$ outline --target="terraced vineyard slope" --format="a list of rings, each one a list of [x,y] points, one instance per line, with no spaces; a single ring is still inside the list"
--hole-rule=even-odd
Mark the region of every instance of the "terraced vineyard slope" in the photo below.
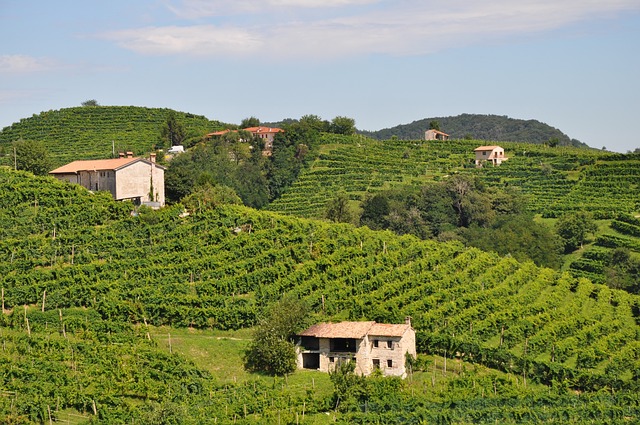
[[[88,159],[111,158],[113,148],[117,151],[132,151],[137,155],[144,155],[161,143],[161,131],[170,110],[165,108],[150,108],[130,106],[88,106],[68,108],[52,111],[45,111],[4,128],[0,133],[0,147],[4,147],[5,155],[0,156],[0,165],[11,165],[8,146],[19,139],[43,142],[50,153],[55,167],[78,159]],[[190,141],[199,140],[205,133],[225,127],[221,123],[188,113],[176,112],[177,119],[184,124]]]
[[[131,206],[53,180],[0,168],[0,284],[3,294],[1,371],[4,396],[0,404],[0,417],[44,422],[68,408],[106,421],[146,423],[169,414],[181,421],[218,417],[227,421],[294,420],[304,408],[309,413],[334,409],[311,395],[294,396],[284,385],[269,389],[259,384],[219,385],[183,358],[161,353],[150,340],[148,326],[236,329],[254,326],[264,309],[287,293],[306,301],[313,310],[311,321],[348,319],[399,322],[412,315],[420,352],[448,358],[455,357],[501,370],[511,379],[470,377],[463,381],[468,407],[446,413],[467,422],[476,414],[488,421],[580,418],[596,407],[598,417],[638,419],[637,384],[640,373],[640,298],[561,273],[451,243],[445,244],[361,228],[296,218],[231,205],[187,214],[180,205],[155,212],[145,209],[131,216]],[[401,417],[443,421],[443,408],[453,388],[442,388],[416,399],[411,390],[392,402]],[[368,414],[385,415],[373,405],[343,420],[347,422],[370,420]],[[538,393],[524,385],[551,385],[545,402],[537,405]],[[619,395],[595,400],[598,389],[614,390]],[[514,403],[514,407],[497,414],[495,405]],[[585,395],[574,399],[566,388],[580,389]]]
[[[476,168],[474,164],[474,149],[487,142],[462,140],[441,142],[420,140],[408,141],[391,140],[376,141],[360,136],[325,136],[323,148],[318,158],[309,169],[302,172],[299,178],[284,195],[269,206],[270,210],[286,214],[314,218],[322,218],[328,201],[340,190],[345,190],[352,200],[361,201],[367,195],[386,188],[405,185],[423,185],[444,178],[453,173],[466,173],[478,175],[489,185],[502,186],[509,185],[518,187],[529,196],[529,210],[555,218],[568,210],[587,209],[600,218],[615,217],[619,212],[630,213],[640,210],[640,200],[637,195],[640,175],[640,156],[615,154],[596,150],[567,147],[551,147],[523,143],[499,142],[509,159],[499,167]]]

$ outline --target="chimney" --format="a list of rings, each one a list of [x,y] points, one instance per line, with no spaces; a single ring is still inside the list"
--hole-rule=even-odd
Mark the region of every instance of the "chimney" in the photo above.
[[[133,152],[131,151],[127,151],[126,153],[126,157],[128,158],[132,158],[133,156]]]
[[[409,325],[410,327],[411,325],[411,316],[406,316],[405,319],[405,324]]]
[[[124,152],[120,152],[118,153],[119,157],[120,158],[124,158],[125,155]]]
[[[150,153],[150,162],[155,163],[156,161],[156,153]]]

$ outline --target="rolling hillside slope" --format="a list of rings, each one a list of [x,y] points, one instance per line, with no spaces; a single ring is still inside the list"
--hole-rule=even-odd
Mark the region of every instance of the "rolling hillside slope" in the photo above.
[[[6,154],[11,143],[20,139],[40,141],[47,147],[55,166],[79,159],[88,159],[111,158],[113,148],[117,151],[132,151],[137,155],[144,155],[161,143],[161,129],[166,121],[169,109],[139,107],[131,106],[87,106],[48,111],[32,116],[3,129],[0,133],[0,148],[4,148]],[[221,123],[188,113],[176,112],[178,120],[182,122],[191,142],[199,140],[207,132],[225,127]],[[10,157],[0,155],[0,165],[10,165]]]
[[[4,395],[0,400],[0,419],[17,417],[40,424],[67,408],[110,422],[151,423],[155,417],[171,417],[180,422],[218,418],[252,424],[282,418],[294,422],[299,411],[325,411],[327,407],[308,390],[306,396],[294,396],[286,386],[257,384],[219,385],[182,357],[161,352],[148,335],[148,325],[236,330],[254,325],[265,308],[288,293],[307,302],[313,311],[311,320],[370,320],[400,322],[409,314],[417,331],[419,351],[491,366],[514,378],[484,378],[472,374],[451,387],[424,399],[407,392],[383,413],[372,403],[369,408],[345,417],[343,422],[364,421],[392,412],[408,421],[423,419],[454,422],[535,422],[541,418],[558,421],[585,417],[638,419],[637,384],[640,373],[640,298],[561,273],[451,243],[443,244],[359,228],[297,218],[235,206],[185,213],[180,206],[130,215],[131,206],[53,180],[0,168],[0,229],[0,275],[4,314],[0,315],[3,344],[0,365]],[[541,393],[529,391],[526,382],[551,385]],[[578,399],[561,388],[575,388],[584,392]],[[599,399],[594,391],[601,389],[607,397]]]
[[[509,185],[518,187],[529,196],[529,210],[554,218],[566,211],[586,209],[603,218],[613,218],[619,213],[631,213],[640,211],[640,200],[637,195],[640,185],[640,155],[634,154],[623,155],[589,149],[566,147],[550,147],[525,143],[501,142],[508,160],[498,167],[486,167],[479,169],[474,166],[474,149],[486,142],[476,140],[436,141],[415,140],[409,141],[396,140],[378,141],[358,136],[326,136],[320,155],[310,168],[302,172],[298,179],[281,198],[272,203],[267,209],[287,214],[321,219],[328,201],[340,190],[345,190],[352,200],[360,201],[367,195],[389,187],[407,185],[424,185],[454,173],[465,173],[477,175],[490,185],[500,186]]]
[[[557,139],[559,144],[564,146],[587,147],[585,144],[571,138],[558,129],[536,120],[526,120],[510,118],[506,116],[471,114],[462,114],[454,117],[443,117],[427,118],[389,128],[371,132],[363,131],[362,133],[370,137],[380,140],[388,140],[394,136],[403,140],[415,140],[424,139],[424,132],[429,129],[430,122],[437,121],[440,125],[441,130],[448,134],[454,139],[472,138],[477,140],[496,141],[518,141],[539,144],[543,144],[552,139]]]

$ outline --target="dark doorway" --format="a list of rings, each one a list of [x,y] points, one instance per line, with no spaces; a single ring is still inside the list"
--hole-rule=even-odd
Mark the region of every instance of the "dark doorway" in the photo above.
[[[319,369],[320,367],[320,355],[317,353],[304,353],[302,354],[303,358],[303,368],[306,369]]]

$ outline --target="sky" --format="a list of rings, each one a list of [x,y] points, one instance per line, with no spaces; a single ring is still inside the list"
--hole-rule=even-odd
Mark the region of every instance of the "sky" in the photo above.
[[[377,130],[430,117],[454,116],[464,113],[505,115],[514,118],[540,120],[595,148],[626,152],[640,147],[640,0],[108,0],[0,0],[0,128],[44,111],[72,107],[94,98],[101,105],[128,105],[170,108],[237,125],[242,119],[253,116],[267,122],[313,114],[329,120],[337,116],[353,117],[359,130]]]

